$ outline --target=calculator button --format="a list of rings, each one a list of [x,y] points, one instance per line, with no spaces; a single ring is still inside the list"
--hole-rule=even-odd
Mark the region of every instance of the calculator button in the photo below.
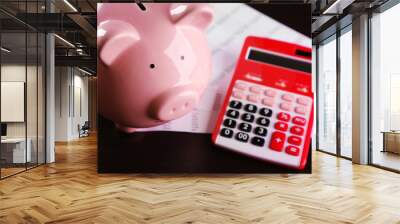
[[[241,109],[242,105],[242,103],[238,101],[234,100],[232,100],[229,105],[231,108],[237,109]]]
[[[272,107],[274,103],[274,99],[272,98],[263,98],[262,100],[262,104],[267,106]]]
[[[285,88],[287,87],[287,85],[285,81],[284,81],[279,81],[274,84],[280,87]]]
[[[290,155],[296,156],[299,155],[300,149],[298,147],[292,146],[287,146],[285,150],[286,153]]]
[[[242,131],[249,132],[251,131],[252,127],[250,124],[244,123],[240,123],[238,127],[238,129]]]
[[[266,129],[262,127],[257,127],[254,129],[254,133],[261,136],[266,136],[267,134],[267,129]]]
[[[308,93],[309,91],[310,90],[306,87],[300,87],[296,89],[301,92]]]
[[[291,104],[289,103],[281,103],[280,105],[280,109],[287,111],[289,111],[291,108]]]
[[[244,90],[248,89],[247,88],[247,85],[243,83],[237,82],[236,82],[234,87],[237,89]]]
[[[292,128],[291,126],[290,132],[293,134],[299,135],[303,135],[304,131],[304,129],[302,127],[294,126]]]
[[[274,126],[275,128],[276,129],[282,131],[287,131],[288,127],[288,124],[283,122],[276,122]]]
[[[228,119],[228,118],[224,120],[223,125],[230,128],[235,128],[236,124],[236,121],[232,119]]]
[[[256,93],[258,93],[256,94],[261,93],[261,88],[257,86],[251,86],[249,90],[251,91],[249,92]]]
[[[307,98],[297,98],[296,102],[299,104],[306,106],[308,105],[309,101]]]
[[[282,100],[290,102],[292,102],[294,98],[293,95],[288,94],[284,94],[281,96]]]
[[[271,97],[275,97],[276,95],[276,91],[271,89],[268,89],[264,91],[264,94],[267,96]]]
[[[280,112],[279,114],[278,112],[277,118],[282,121],[286,121],[286,122],[290,120],[290,115],[288,113]]]
[[[295,110],[295,112],[302,115],[306,114],[306,108],[304,107],[296,107]]]
[[[228,117],[234,118],[238,118],[239,116],[239,112],[235,110],[229,109],[226,114]]]
[[[271,117],[272,113],[272,110],[267,108],[262,108],[261,110],[260,108],[259,114],[263,116]]]
[[[250,122],[250,123],[253,122],[255,117],[254,116],[254,115],[248,113],[244,113],[246,114],[243,114],[241,118],[243,121]]]
[[[233,131],[229,129],[225,128],[223,128],[220,133],[220,134],[222,137],[231,138],[233,135]]]
[[[270,120],[266,118],[262,117],[261,117],[257,118],[257,119],[256,123],[263,126],[268,126],[270,122]]]
[[[236,139],[243,142],[247,142],[249,138],[249,135],[245,133],[241,132],[238,132],[236,135]]]
[[[292,119],[292,123],[297,124],[295,125],[300,125],[304,126],[306,123],[306,122],[305,118],[299,117],[297,116]]]
[[[244,108],[245,111],[255,113],[257,110],[257,106],[256,106],[252,104],[246,104]]]
[[[254,145],[259,146],[261,147],[264,146],[265,142],[266,141],[262,138],[258,137],[254,137],[251,139],[251,143]]]
[[[285,134],[281,132],[273,132],[272,135],[269,147],[273,150],[278,151],[282,151],[283,145],[284,147],[285,138]]]
[[[296,145],[300,145],[301,143],[301,138],[296,136],[291,136],[288,138],[288,142],[291,144]]]
[[[243,92],[235,91],[233,91],[232,96],[235,98],[240,99],[244,99],[245,95]]]
[[[258,96],[256,95],[248,95],[247,98],[247,100],[251,102],[256,103],[258,102]]]

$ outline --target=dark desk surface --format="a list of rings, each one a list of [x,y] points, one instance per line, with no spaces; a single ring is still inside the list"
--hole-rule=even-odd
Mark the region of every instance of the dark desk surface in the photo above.
[[[98,146],[98,170],[102,173],[112,172],[123,173],[297,173],[297,171],[280,166],[271,164],[241,155],[221,148],[213,145],[210,134],[201,134],[170,132],[146,132],[127,134],[118,132],[111,121],[99,117]],[[306,167],[301,173],[311,173],[311,152]]]
[[[113,123],[99,116],[98,149],[98,172],[138,173],[297,173],[298,171],[280,166],[271,164],[251,158],[217,147],[212,144],[210,134],[200,134],[169,132],[154,132],[127,134],[119,133],[115,128]],[[308,36],[311,36],[311,11],[309,5],[279,5],[274,7],[258,4],[252,4],[251,6],[260,11],[289,26]],[[301,173],[311,173],[311,152],[306,167]]]

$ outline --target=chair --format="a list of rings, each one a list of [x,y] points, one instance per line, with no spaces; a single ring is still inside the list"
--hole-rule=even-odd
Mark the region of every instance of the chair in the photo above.
[[[85,121],[85,122],[82,126],[78,125],[79,138],[84,137],[90,136],[89,135],[90,126],[89,121]]]

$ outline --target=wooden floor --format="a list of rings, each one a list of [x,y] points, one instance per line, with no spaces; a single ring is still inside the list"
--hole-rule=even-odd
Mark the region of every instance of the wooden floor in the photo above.
[[[374,164],[375,164],[386,167],[396,170],[400,170],[400,154],[397,154],[389,152],[382,152],[378,150],[375,150],[373,156],[373,160]]]
[[[12,175],[26,170],[24,166],[23,168],[0,168],[1,169],[1,173],[2,177],[6,177]]]
[[[174,223],[374,223],[400,223],[400,175],[372,167],[355,165],[348,161],[318,152],[313,153],[313,175],[206,175],[202,176],[182,175],[167,176],[149,175],[100,175],[96,173],[96,138],[90,137],[83,140],[64,144],[57,144],[56,163],[40,167],[4,180],[0,181],[0,223]]]

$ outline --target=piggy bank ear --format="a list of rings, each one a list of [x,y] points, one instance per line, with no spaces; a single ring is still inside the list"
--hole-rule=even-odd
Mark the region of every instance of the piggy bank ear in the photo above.
[[[193,26],[201,30],[205,30],[211,22],[213,18],[213,9],[206,4],[172,4],[170,10],[170,15],[173,22],[179,25],[186,25]]]
[[[97,43],[99,55],[100,60],[107,66],[112,65],[115,60],[124,52],[136,43],[139,39],[139,35],[134,27],[129,24],[122,21],[115,21],[111,20],[99,24],[97,31]]]

